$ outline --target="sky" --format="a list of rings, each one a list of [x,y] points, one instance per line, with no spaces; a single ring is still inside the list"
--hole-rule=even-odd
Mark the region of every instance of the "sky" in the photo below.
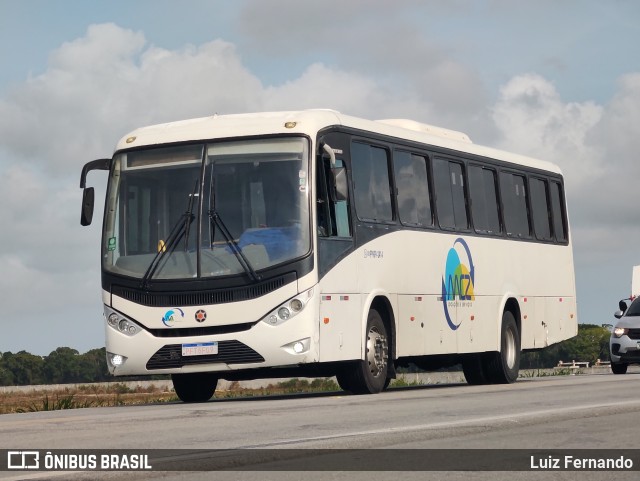
[[[146,0],[128,1],[56,0],[0,0],[0,352],[24,350],[44,356],[62,345],[82,351],[104,346],[100,277],[100,215],[89,228],[80,227],[80,170],[87,161],[111,156],[117,140],[139,126],[215,114],[326,108],[369,119],[405,118],[464,132],[475,142],[557,163],[564,171],[574,250],[579,322],[612,323],[618,300],[630,294],[632,266],[640,264],[640,59],[640,2],[633,0],[393,0],[325,0],[321,2],[285,0]],[[105,195],[106,174],[97,171],[88,176],[98,198]]]

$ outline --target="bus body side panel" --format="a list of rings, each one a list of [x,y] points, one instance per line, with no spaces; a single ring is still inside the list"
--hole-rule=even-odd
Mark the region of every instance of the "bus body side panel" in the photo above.
[[[375,295],[385,295],[392,305],[397,326],[396,339],[396,357],[495,351],[500,349],[501,319],[508,299],[515,299],[521,328],[521,345],[523,349],[539,348],[573,336],[575,332],[575,302],[571,269],[571,247],[519,241],[414,230],[399,230],[378,237],[357,248],[324,276],[320,283],[323,295],[331,298],[330,302],[322,301],[320,327],[321,360],[347,360],[362,352],[368,310]],[[344,321],[340,325],[346,329],[333,329],[321,322],[329,314],[334,317],[349,317],[351,324]],[[348,349],[343,345],[347,337],[355,341],[357,348]],[[457,258],[459,264],[447,266],[447,257]],[[350,292],[348,286],[357,284],[357,292]],[[339,299],[345,295],[350,298],[349,303]],[[334,347],[323,346],[325,339]],[[543,266],[562,266],[554,270]],[[356,303],[362,311],[357,315]]]

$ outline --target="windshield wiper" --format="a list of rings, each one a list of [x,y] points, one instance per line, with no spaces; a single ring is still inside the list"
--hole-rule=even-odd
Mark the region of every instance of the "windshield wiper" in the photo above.
[[[187,210],[179,218],[172,228],[166,242],[158,245],[158,251],[149,265],[141,281],[140,287],[146,290],[149,279],[151,279],[160,265],[162,260],[167,252],[172,254],[182,237],[185,237],[185,253],[188,248],[189,233],[191,224],[194,218],[193,212],[194,200],[197,195],[198,185],[197,180],[194,190],[189,196],[189,200],[187,206]]]
[[[219,213],[214,209],[210,209],[208,214],[209,214],[210,221],[214,228],[214,233],[216,227],[219,229],[238,261],[247,274],[253,282],[259,282],[262,278],[255,270],[240,248],[238,244],[233,238],[231,234],[221,218]]]

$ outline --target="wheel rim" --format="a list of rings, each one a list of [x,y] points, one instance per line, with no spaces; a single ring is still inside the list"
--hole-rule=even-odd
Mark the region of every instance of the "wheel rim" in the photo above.
[[[516,346],[515,335],[512,329],[507,329],[505,335],[504,358],[507,365],[509,369],[513,369],[515,365],[516,361]]]
[[[372,327],[368,332],[367,341],[367,360],[370,372],[374,377],[378,377],[381,374],[386,372],[388,353],[388,346],[386,336],[379,332],[376,327]]]

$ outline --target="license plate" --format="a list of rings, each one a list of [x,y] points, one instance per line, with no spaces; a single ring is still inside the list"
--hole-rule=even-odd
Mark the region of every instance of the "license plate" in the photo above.
[[[213,355],[218,354],[218,342],[207,342],[203,343],[196,343],[182,344],[182,356],[190,356]]]

